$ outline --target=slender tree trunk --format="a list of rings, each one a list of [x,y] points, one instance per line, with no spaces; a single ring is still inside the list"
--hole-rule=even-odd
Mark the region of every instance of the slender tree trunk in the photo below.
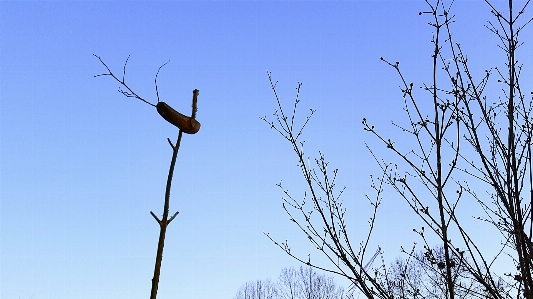
[[[180,145],[182,136],[182,132],[180,129],[178,136],[176,144],[173,148],[173,154],[169,170],[166,187],[164,209],[162,220],[158,220],[160,227],[160,232],[157,251],[155,266],[154,271],[154,275],[152,281],[152,285],[150,299],[156,299],[157,295],[160,272],[163,255],[164,244],[167,225],[173,220],[177,213],[173,215],[170,219],[168,219],[169,211],[169,207],[171,187],[174,169]]]

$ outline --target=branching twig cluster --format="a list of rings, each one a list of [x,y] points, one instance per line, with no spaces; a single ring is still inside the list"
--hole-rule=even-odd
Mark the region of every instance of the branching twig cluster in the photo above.
[[[467,296],[498,298],[533,298],[533,286],[532,273],[533,265],[531,208],[533,199],[531,159],[531,147],[533,102],[527,100],[519,84],[519,78],[522,66],[517,64],[515,56],[519,44],[518,33],[532,20],[516,25],[529,0],[514,17],[512,1],[509,1],[509,14],[507,18],[486,0],[498,22],[499,27],[489,22],[489,28],[503,43],[499,46],[507,53],[506,73],[494,67],[499,77],[498,82],[503,84],[503,97],[491,101],[484,93],[493,69],[488,70],[480,81],[476,82],[469,68],[468,60],[460,45],[454,42],[450,27],[454,15],[438,0],[435,6],[428,3],[434,31],[433,76],[431,84],[422,86],[432,99],[432,108],[424,109],[423,103],[413,91],[413,83],[407,83],[397,63],[391,63],[381,58],[397,72],[402,83],[401,91],[404,99],[404,109],[407,115],[409,127],[396,126],[415,140],[416,148],[407,152],[401,149],[391,140],[385,137],[363,119],[364,128],[380,140],[400,158],[402,164],[408,167],[408,171],[400,171],[398,165],[375,158],[385,175],[385,182],[393,187],[405,200],[412,209],[442,241],[445,289],[441,292],[452,299],[463,289],[454,278],[454,259],[467,255],[470,262],[463,264],[472,282],[482,287],[483,293],[470,292]],[[485,213],[484,217],[477,218],[493,225],[502,236],[500,248],[495,255],[489,257],[474,239],[477,232],[467,228],[458,216],[459,203],[464,200],[466,194],[478,202]],[[495,261],[509,256],[517,269],[516,273],[494,273]],[[475,191],[468,182],[473,180],[485,183],[490,192],[488,197]],[[435,206],[437,210],[430,210],[429,206]],[[453,241],[451,237],[452,229],[455,233]],[[453,58],[446,59],[446,54]],[[464,252],[458,247],[465,247]]]
[[[529,0],[514,15],[513,0],[508,1],[508,14],[504,15],[490,3],[486,1],[497,21],[486,26],[501,42],[500,48],[508,55],[504,70],[497,67],[487,69],[481,79],[476,81],[469,67],[468,59],[460,45],[456,43],[450,27],[455,18],[450,13],[452,5],[445,7],[441,0],[433,4],[426,0],[429,10],[419,15],[430,14],[433,31],[432,77],[430,82],[419,87],[430,100],[424,101],[401,71],[399,62],[392,63],[383,58],[380,59],[396,71],[400,79],[407,125],[392,122],[394,126],[412,138],[415,148],[404,150],[406,143],[387,138],[363,118],[363,127],[385,145],[399,160],[395,163],[387,162],[377,157],[373,150],[367,146],[382,171],[382,176],[372,180],[377,197],[370,201],[374,208],[367,239],[361,243],[357,253],[352,249],[344,219],[345,213],[340,196],[343,190],[334,192],[337,170],[328,171],[326,161],[321,152],[315,161],[316,169],[305,163],[304,142],[300,140],[302,131],[313,114],[313,109],[300,129],[293,127],[301,84],[297,88],[297,95],[291,116],[285,115],[274,83],[269,72],[269,79],[279,107],[274,113],[275,121],[263,120],[290,142],[298,158],[300,170],[307,184],[307,190],[302,200],[296,199],[279,183],[285,195],[283,207],[291,219],[308,238],[334,265],[333,269],[319,266],[292,253],[288,241],[279,243],[268,235],[271,240],[288,254],[301,262],[317,268],[342,275],[356,282],[358,287],[367,298],[506,298],[533,298],[533,177],[531,144],[533,133],[533,99],[528,100],[519,83],[522,66],[517,63],[516,51],[519,47],[518,35],[533,19],[520,23]],[[405,201],[424,223],[424,227],[414,230],[424,241],[424,253],[406,252],[409,260],[387,270],[385,264],[379,276],[369,274],[361,263],[373,229],[377,210],[385,185],[391,186]],[[495,252],[490,254],[478,244],[479,228],[468,227],[463,215],[467,213],[464,204],[478,203],[483,216],[468,215],[493,226],[501,237],[489,250]],[[486,87],[495,72],[502,87],[503,96],[496,98],[486,95]],[[438,251],[428,244],[426,237],[429,232],[442,240]],[[505,272],[497,271],[496,266],[501,261],[509,266]],[[415,264],[419,265],[417,271],[406,271]],[[313,207],[304,206],[309,200]]]
[[[266,236],[289,255],[299,261],[315,268],[341,275],[350,279],[369,298],[391,298],[375,277],[375,273],[366,270],[362,264],[373,230],[382,189],[382,180],[373,186],[377,193],[375,200],[367,197],[373,207],[373,214],[369,221],[369,230],[366,239],[359,244],[359,249],[355,250],[350,241],[345,218],[346,210],[343,206],[341,196],[344,190],[336,191],[336,181],[338,170],[328,170],[328,163],[322,153],[314,160],[316,168],[312,167],[304,151],[304,142],[301,138],[303,130],[308,123],[315,110],[311,110],[301,127],[295,128],[295,119],[297,107],[300,102],[299,95],[302,84],[298,82],[296,97],[291,116],[286,115],[276,90],[276,85],[269,72],[268,77],[278,105],[274,113],[275,121],[270,121],[265,117],[261,118],[289,142],[297,156],[299,167],[306,182],[307,187],[302,200],[294,198],[282,184],[278,184],[285,195],[283,207],[293,223],[302,231],[317,250],[321,251],[334,266],[333,268],[318,265],[311,260],[309,255],[307,260],[292,253],[288,241],[280,242],[273,239],[267,232]],[[308,207],[309,201],[312,206]]]
[[[131,89],[125,82],[126,67],[130,57],[129,55],[124,64],[123,69],[122,79],[119,79],[111,70],[101,58],[99,55],[93,54],[107,69],[108,73],[102,73],[93,77],[106,76],[110,76],[122,85],[126,90],[119,88],[118,91],[127,97],[134,98],[142,101],[156,108],[156,105],[148,101],[140,96]],[[160,66],[155,76],[154,80],[157,99],[157,102],[160,102],[159,97],[157,80],[159,72],[160,72],[161,68],[168,64],[171,61],[167,61],[167,62]]]

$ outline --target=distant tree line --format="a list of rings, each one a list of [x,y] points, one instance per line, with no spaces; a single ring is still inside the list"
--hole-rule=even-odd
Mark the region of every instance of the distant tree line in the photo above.
[[[345,298],[344,289],[336,284],[333,278],[319,273],[311,267],[305,267],[301,266],[299,269],[291,268],[284,268],[281,273],[277,281],[273,283],[270,279],[252,281],[242,285],[233,299],[340,299]]]
[[[378,281],[391,292],[393,298],[411,298],[440,299],[446,291],[445,270],[445,258],[443,246],[438,246],[434,248],[416,251],[414,246],[410,252],[404,252],[406,257],[398,257],[388,266],[383,264],[384,258],[381,264],[372,269],[383,274]],[[269,279],[251,281],[241,286],[234,299],[352,299],[360,296],[356,281],[351,284],[347,290],[337,284],[333,277],[318,273],[312,266],[300,266],[300,269],[290,268],[284,268],[275,283]],[[452,259],[453,276],[457,286],[456,295],[460,298],[467,298],[479,295],[486,298],[490,297],[480,284],[475,283],[470,277],[466,266],[467,260]],[[504,283],[499,281],[499,291],[508,293],[509,289],[504,287]]]

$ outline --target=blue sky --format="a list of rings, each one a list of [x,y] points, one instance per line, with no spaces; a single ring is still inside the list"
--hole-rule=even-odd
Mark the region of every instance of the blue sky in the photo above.
[[[419,85],[430,80],[432,28],[427,25],[429,18],[417,14],[427,8],[424,1],[166,1],[0,1],[0,298],[145,298],[149,295],[159,229],[149,212],[161,215],[167,171],[172,153],[165,138],[175,140],[178,130],[163,120],[152,107],[117,93],[118,84],[108,77],[92,77],[107,71],[93,55],[99,55],[116,74],[130,55],[125,81],[140,95],[156,103],[153,80],[158,67],[170,59],[158,76],[160,99],[188,115],[193,88],[200,90],[197,119],[203,124],[199,134],[183,136],[174,181],[170,212],[181,212],[168,228],[158,298],[232,298],[242,284],[252,279],[275,278],[283,267],[299,265],[263,236],[264,231],[282,241],[289,239],[295,250],[326,264],[288,219],[281,206],[282,192],[274,185],[280,181],[297,195],[302,193],[302,180],[289,144],[259,118],[272,115],[276,105],[267,77],[267,69],[278,82],[278,91],[287,107],[293,103],[297,81],[302,82],[300,114],[303,118],[310,107],[317,110],[304,136],[309,156],[321,150],[334,167],[340,168],[339,185],[348,187],[344,194],[355,245],[364,237],[370,210],[364,195],[371,192],[369,174],[380,174],[363,142],[377,148],[381,145],[361,128],[363,117],[394,135],[391,119],[402,119],[400,82],[394,71],[379,60],[380,56],[400,62],[407,78]],[[478,75],[505,57],[496,47],[498,40],[482,26],[491,18],[489,9],[480,1],[455,1],[455,41],[460,41]],[[370,251],[381,245],[389,262],[399,255],[399,246],[409,247],[417,239],[411,228],[420,226],[401,199],[390,190],[385,195]],[[531,45],[526,44],[519,53],[527,68],[531,66]],[[531,82],[531,69],[524,69],[523,82]],[[531,31],[525,31],[523,41],[531,41]]]

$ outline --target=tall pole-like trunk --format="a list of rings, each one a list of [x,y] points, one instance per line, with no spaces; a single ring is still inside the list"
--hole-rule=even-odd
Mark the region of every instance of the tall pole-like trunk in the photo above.
[[[533,298],[531,287],[532,283],[529,257],[523,217],[522,212],[522,202],[520,192],[519,172],[517,160],[515,130],[515,108],[516,66],[515,53],[517,46],[514,28],[513,9],[513,1],[509,0],[509,20],[508,57],[509,87],[509,98],[507,110],[508,124],[508,141],[507,166],[507,194],[513,222],[515,247],[517,252],[521,273],[520,281],[522,280],[525,298]]]
[[[169,170],[166,187],[164,207],[163,215],[161,220],[157,218],[153,212],[150,213],[160,225],[160,231],[153,278],[152,279],[152,285],[150,299],[156,299],[163,255],[164,244],[167,227],[173,219],[177,216],[178,212],[177,212],[169,218],[169,209],[171,188],[174,170],[177,157],[181,142],[183,131],[180,129],[175,146],[168,140],[173,149],[173,153]],[[197,97],[199,92],[196,88],[193,92],[192,109],[192,113],[191,117],[194,121],[196,115],[197,107]]]
[[[161,266],[163,255],[164,244],[167,226],[174,218],[177,214],[177,211],[170,219],[168,218],[169,212],[169,208],[171,187],[174,170],[177,157],[181,141],[182,136],[182,132],[180,129],[178,136],[177,142],[173,149],[173,154],[171,162],[167,179],[163,216],[161,220],[156,219],[160,226],[160,232],[157,251],[156,260],[154,269],[154,273],[152,281],[152,285],[150,299],[156,299],[157,295]]]
[[[455,297],[454,283],[451,270],[452,267],[448,239],[448,225],[445,217],[444,194],[444,186],[442,168],[442,143],[443,137],[441,133],[441,125],[439,109],[439,104],[437,94],[437,64],[439,56],[440,47],[439,43],[440,33],[440,25],[436,26],[434,57],[433,55],[433,90],[434,120],[435,137],[434,137],[436,152],[436,172],[435,183],[437,194],[437,199],[439,211],[440,223],[445,258],[446,274],[446,288],[450,299],[454,299]]]

